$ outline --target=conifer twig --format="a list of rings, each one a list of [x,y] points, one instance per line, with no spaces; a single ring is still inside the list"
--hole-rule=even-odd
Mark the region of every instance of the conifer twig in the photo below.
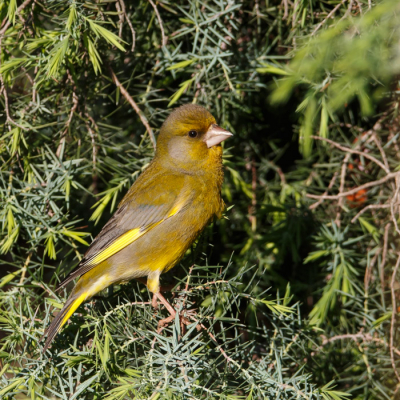
[[[162,38],[162,47],[164,47],[167,43],[168,38],[167,37],[165,34],[165,33],[162,20],[156,5],[152,0],[148,0],[152,6],[156,14],[160,27]]]
[[[372,187],[377,186],[399,176],[400,172],[393,172],[388,174],[384,177],[378,180],[372,181],[364,184],[352,189],[345,192],[342,192],[336,195],[320,195],[306,194],[306,198],[307,197],[315,199],[322,199],[326,200],[327,199],[334,200],[354,194],[363,189],[366,189]]]
[[[343,0],[335,6],[322,22],[317,25],[317,26],[311,34],[311,36],[314,36],[316,33],[328,19],[332,17],[335,13],[347,0]]]
[[[110,72],[114,83],[120,89],[121,93],[129,103],[135,111],[139,117],[141,121],[145,127],[148,133],[153,146],[154,150],[156,149],[156,142],[154,134],[152,129],[149,124],[147,119],[136,103],[125,88],[118,79],[111,67],[109,67]]]
[[[17,8],[16,13],[17,15],[33,0],[26,0],[20,5],[21,6]],[[3,36],[9,27],[12,21],[8,20],[7,21],[3,27],[2,27],[0,31],[0,35]]]
[[[352,154],[356,154],[368,159],[369,159],[375,163],[387,173],[390,173],[390,169],[385,165],[377,159],[371,155],[365,152],[360,151],[343,146],[329,139],[323,137],[317,136],[312,136],[313,139],[318,140],[324,141],[341,150]]]
[[[117,8],[119,3],[119,5],[127,23],[130,29],[132,38],[132,42],[131,51],[133,52],[135,48],[136,37],[136,33],[133,27],[132,23],[128,17],[127,13],[126,12],[126,7],[124,1],[125,0],[118,0],[120,1],[116,3]],[[121,22],[120,31],[121,32],[122,31],[122,24]],[[120,36],[121,36],[121,34],[120,32]]]
[[[337,170],[332,177],[330,182],[326,190],[323,195],[327,195],[329,191],[333,186],[336,181],[338,174]],[[321,199],[314,203],[308,208],[311,210],[316,209],[324,200],[322,197]]]

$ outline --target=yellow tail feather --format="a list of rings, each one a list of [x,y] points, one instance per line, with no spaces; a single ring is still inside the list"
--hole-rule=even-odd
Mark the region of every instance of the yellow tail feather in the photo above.
[[[46,351],[52,342],[57,333],[60,331],[63,326],[68,320],[76,310],[87,297],[87,291],[75,298],[72,298],[68,300],[61,311],[59,312],[50,325],[46,330],[43,336],[47,336],[44,346],[44,351]]]
[[[80,305],[86,298],[87,293],[83,293],[71,304],[66,314],[62,320],[61,324],[59,328],[60,330],[62,327],[68,320]]]

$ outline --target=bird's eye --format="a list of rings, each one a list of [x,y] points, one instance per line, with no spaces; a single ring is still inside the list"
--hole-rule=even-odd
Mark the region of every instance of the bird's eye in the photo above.
[[[197,137],[198,133],[196,130],[190,130],[188,134],[189,136],[189,137],[193,138]]]

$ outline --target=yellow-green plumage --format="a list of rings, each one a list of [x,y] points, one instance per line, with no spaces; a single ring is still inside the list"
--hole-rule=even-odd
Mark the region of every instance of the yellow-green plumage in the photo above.
[[[147,276],[147,286],[154,294],[159,291],[159,275],[167,271],[177,263],[200,233],[213,218],[221,216],[224,206],[220,193],[223,180],[222,157],[222,147],[218,144],[232,134],[217,127],[215,120],[209,112],[202,107],[195,105],[186,105],[175,110],[163,124],[158,138],[156,155],[151,163],[132,186],[119,205],[116,212],[93,242],[79,265],[61,285],[61,287],[80,275],[80,277],[64,307],[54,319],[45,333],[47,337],[45,347],[47,349],[54,337],[80,304],[111,284],[128,281],[132,279]]]

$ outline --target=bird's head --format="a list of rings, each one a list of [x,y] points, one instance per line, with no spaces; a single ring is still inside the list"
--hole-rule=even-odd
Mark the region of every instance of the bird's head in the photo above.
[[[232,133],[218,126],[215,119],[204,107],[193,104],[186,104],[174,110],[165,121],[161,128],[157,143],[157,155],[168,159],[180,168],[191,169],[216,158],[220,158],[222,153],[220,143],[233,135]]]

